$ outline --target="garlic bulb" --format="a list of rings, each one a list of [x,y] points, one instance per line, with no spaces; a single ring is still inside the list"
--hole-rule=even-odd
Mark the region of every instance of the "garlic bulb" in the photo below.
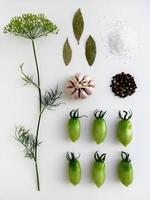
[[[66,89],[67,93],[73,98],[78,99],[84,99],[88,97],[90,95],[91,95],[95,87],[95,82],[90,76],[79,73],[78,73],[70,79],[67,84]]]

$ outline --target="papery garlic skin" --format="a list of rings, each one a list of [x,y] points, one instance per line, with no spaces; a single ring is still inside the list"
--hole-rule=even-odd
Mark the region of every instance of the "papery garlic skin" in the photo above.
[[[83,73],[78,73],[74,76],[67,82],[66,89],[67,94],[71,96],[72,98],[77,99],[84,99],[88,97],[90,94],[91,96],[95,88],[96,84],[95,82],[90,76],[82,74]]]

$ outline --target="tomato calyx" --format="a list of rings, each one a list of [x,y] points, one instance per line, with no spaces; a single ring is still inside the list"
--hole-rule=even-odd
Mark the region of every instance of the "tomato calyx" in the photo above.
[[[107,111],[97,110],[94,112],[94,117],[97,119],[102,119],[105,115]]]
[[[106,154],[106,153],[100,155],[97,150],[94,155],[94,157],[95,161],[100,162],[105,162]]]
[[[80,152],[78,156],[75,156],[75,153],[71,152],[67,152],[66,155],[67,160],[70,162],[75,161],[73,160],[78,160],[79,156],[80,158]]]
[[[72,119],[76,119],[84,117],[88,117],[85,115],[80,116],[79,113],[79,109],[75,109],[77,110],[72,110],[70,113],[70,118]]]
[[[127,162],[131,162],[131,159],[129,157],[129,153],[127,153],[123,151],[121,151],[121,156],[123,161]]]
[[[124,111],[126,110],[123,111],[124,115],[123,115],[121,111],[119,111],[119,117],[123,120],[130,120],[132,118],[133,114],[132,110],[128,111]]]

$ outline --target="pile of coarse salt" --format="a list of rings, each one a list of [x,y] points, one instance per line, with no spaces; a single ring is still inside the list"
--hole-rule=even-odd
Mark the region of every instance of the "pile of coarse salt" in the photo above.
[[[108,33],[108,42],[109,50],[111,54],[123,57],[127,57],[130,58],[133,50],[137,48],[138,47],[137,42],[137,36],[136,32],[129,27],[127,23],[124,23],[120,21],[117,21],[114,25],[113,23],[111,29]]]
[[[108,16],[104,16],[100,22],[100,30],[104,30],[100,32],[101,42],[105,50],[104,53],[107,58],[111,55],[110,54],[120,58],[121,59],[123,59],[126,64],[127,60],[127,59],[131,59],[136,52],[137,49],[140,48],[139,43],[139,36],[137,31],[137,27],[128,21],[124,19],[118,19],[118,17],[115,17],[110,20],[110,17]]]

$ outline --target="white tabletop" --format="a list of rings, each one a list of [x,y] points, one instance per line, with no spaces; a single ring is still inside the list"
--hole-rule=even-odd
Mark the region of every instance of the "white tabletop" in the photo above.
[[[94,0],[54,0],[10,0],[0,0],[0,95],[0,116],[1,120],[0,127],[0,200],[24,200],[28,199],[37,200],[47,200],[51,199],[56,200],[94,200],[98,199],[107,200],[124,200],[128,199],[145,200],[149,200],[150,196],[149,184],[150,176],[150,155],[149,157],[150,131],[149,127],[150,121],[150,91],[149,93],[150,82],[150,1],[142,0]],[[36,41],[36,46],[38,53],[41,76],[41,85],[44,90],[54,86],[58,83],[61,89],[64,90],[64,84],[66,80],[77,72],[87,73],[96,80],[97,86],[93,95],[86,100],[77,101],[68,99],[64,94],[64,100],[66,104],[59,107],[55,112],[47,111],[43,116],[40,131],[40,140],[43,141],[39,149],[39,159],[41,183],[41,192],[38,193],[35,189],[34,164],[29,160],[24,158],[22,146],[13,139],[15,125],[23,124],[28,128],[34,129],[37,121],[37,91],[32,86],[24,87],[20,76],[19,65],[24,62],[24,70],[29,74],[36,75],[35,68],[30,41],[5,34],[2,33],[3,26],[8,23],[11,17],[27,12],[44,13],[59,26],[60,30],[58,35],[50,35],[46,38],[42,38]],[[122,58],[110,54],[107,48],[106,35],[110,23],[116,20],[127,21],[132,30],[136,31],[138,48],[133,51],[131,58]],[[118,118],[118,109],[132,109],[134,114],[132,119],[134,128],[134,138],[132,143],[126,149],[118,143],[115,137],[115,129]],[[112,76],[123,71],[134,75],[138,88],[136,93],[133,96],[123,99],[114,96],[109,87]],[[93,111],[98,108],[107,110],[106,118],[108,126],[108,136],[105,142],[98,146],[91,140],[90,133],[91,122],[93,118]],[[107,153],[106,163],[107,169],[106,183],[99,190],[92,182],[90,176],[90,168],[93,157],[93,153],[97,150]],[[118,181],[116,174],[116,167],[119,160],[121,149],[130,153],[134,168],[134,182],[130,187],[126,188]],[[66,129],[66,123],[70,109],[79,108],[81,113],[88,115],[88,119],[82,119],[82,131],[80,140],[73,145],[68,139]],[[78,186],[74,187],[68,182],[66,172],[67,162],[65,158],[66,151],[73,151],[82,153],[80,158],[82,169],[82,181]],[[74,13],[78,8],[81,8],[85,22],[85,28],[81,39],[80,46],[78,46],[72,31],[72,20]],[[97,56],[95,62],[92,67],[89,67],[84,56],[84,50],[85,42],[89,34],[94,37],[97,45]],[[62,46],[68,36],[73,52],[73,57],[70,65],[65,67],[62,57]]]

